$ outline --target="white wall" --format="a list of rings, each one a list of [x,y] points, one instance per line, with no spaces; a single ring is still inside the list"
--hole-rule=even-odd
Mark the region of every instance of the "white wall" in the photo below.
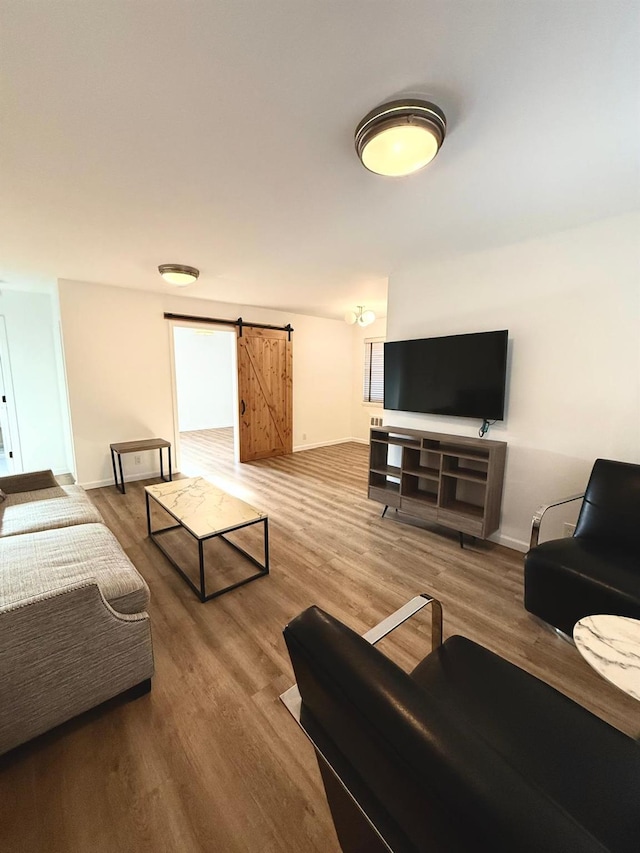
[[[174,330],[174,342],[178,419],[179,431],[200,430],[233,426],[236,402],[234,396],[235,346],[236,338],[234,332],[176,326]]]
[[[59,280],[59,295],[78,480],[82,485],[95,486],[112,482],[109,443],[148,437],[164,437],[175,443],[171,375],[171,326],[162,316],[165,311],[194,315],[219,317],[280,325],[290,322],[293,327],[293,449],[345,440],[351,437],[352,355],[352,330],[344,322],[286,313],[273,310],[187,298],[179,295],[152,293],[75,281]],[[132,455],[123,457],[125,476],[144,476],[157,472],[157,452],[145,454],[140,468],[134,468]]]
[[[385,338],[386,330],[386,317],[377,320],[372,324],[364,328],[353,325],[352,330],[353,362],[352,409],[351,415],[352,421],[352,436],[359,441],[369,441],[370,421],[371,417],[383,417],[384,413],[381,404],[363,403],[363,384],[364,356],[365,352],[364,341],[369,338]]]
[[[0,295],[0,312],[5,318],[23,470],[27,471],[50,468],[57,474],[68,472],[73,469],[69,443],[68,418],[63,374],[60,368],[61,361],[57,309],[54,297],[50,293],[3,289]]]
[[[351,439],[352,336],[350,327],[341,320],[330,320],[304,315],[291,315],[291,322],[295,329],[293,337],[293,451]],[[290,315],[279,315],[284,318]]]
[[[435,263],[426,263],[390,277],[387,340],[393,340],[509,328],[510,364],[505,421],[492,427],[487,437],[509,442],[501,528],[497,540],[525,551],[533,512],[538,505],[583,489],[595,458],[604,457],[640,463],[640,215],[626,215],[531,241]],[[479,421],[385,411],[385,423],[470,435],[478,434]]]

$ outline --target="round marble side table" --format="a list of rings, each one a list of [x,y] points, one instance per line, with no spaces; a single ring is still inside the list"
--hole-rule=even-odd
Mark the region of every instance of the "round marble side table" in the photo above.
[[[598,673],[617,687],[636,699],[640,700],[640,620],[612,615],[595,615],[582,618],[574,627],[573,636],[577,648],[584,658]]]

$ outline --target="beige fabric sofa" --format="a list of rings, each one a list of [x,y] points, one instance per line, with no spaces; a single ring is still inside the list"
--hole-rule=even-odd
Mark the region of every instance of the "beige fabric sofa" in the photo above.
[[[7,496],[0,504],[0,754],[116,695],[137,687],[140,692],[148,690],[154,669],[149,618],[146,610],[149,600],[149,589],[81,487],[58,485],[51,471],[0,478],[0,488]]]

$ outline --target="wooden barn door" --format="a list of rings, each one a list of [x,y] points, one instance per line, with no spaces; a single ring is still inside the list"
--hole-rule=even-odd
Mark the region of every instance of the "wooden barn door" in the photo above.
[[[243,325],[238,329],[237,346],[239,419],[239,460],[243,462],[292,453],[292,345],[288,331],[254,328]]]

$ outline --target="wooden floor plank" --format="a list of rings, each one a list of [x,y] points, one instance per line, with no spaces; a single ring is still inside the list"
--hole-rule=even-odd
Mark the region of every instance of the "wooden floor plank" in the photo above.
[[[445,635],[463,633],[536,674],[626,732],[637,736],[640,725],[637,703],[601,679],[569,645],[527,614],[522,607],[522,555],[488,542],[462,549],[451,532],[392,513],[380,519],[380,506],[366,499],[368,447],[350,443],[242,465],[233,462],[231,430],[186,433],[181,436],[182,468],[191,475],[198,472],[269,514],[272,574],[202,605],[146,535],[143,483],[128,483],[126,496],[109,486],[89,493],[133,562],[149,583],[156,673],[151,694],[128,703],[114,702],[69,723],[0,759],[0,804],[1,848],[9,853],[158,853],[164,851],[187,853],[289,853],[338,851],[312,751],[277,698],[294,680],[281,632],[286,622],[310,604],[318,604],[362,632],[417,593],[427,591],[443,601]],[[384,643],[383,649],[406,668],[418,661],[429,647],[429,615],[423,612]]]

